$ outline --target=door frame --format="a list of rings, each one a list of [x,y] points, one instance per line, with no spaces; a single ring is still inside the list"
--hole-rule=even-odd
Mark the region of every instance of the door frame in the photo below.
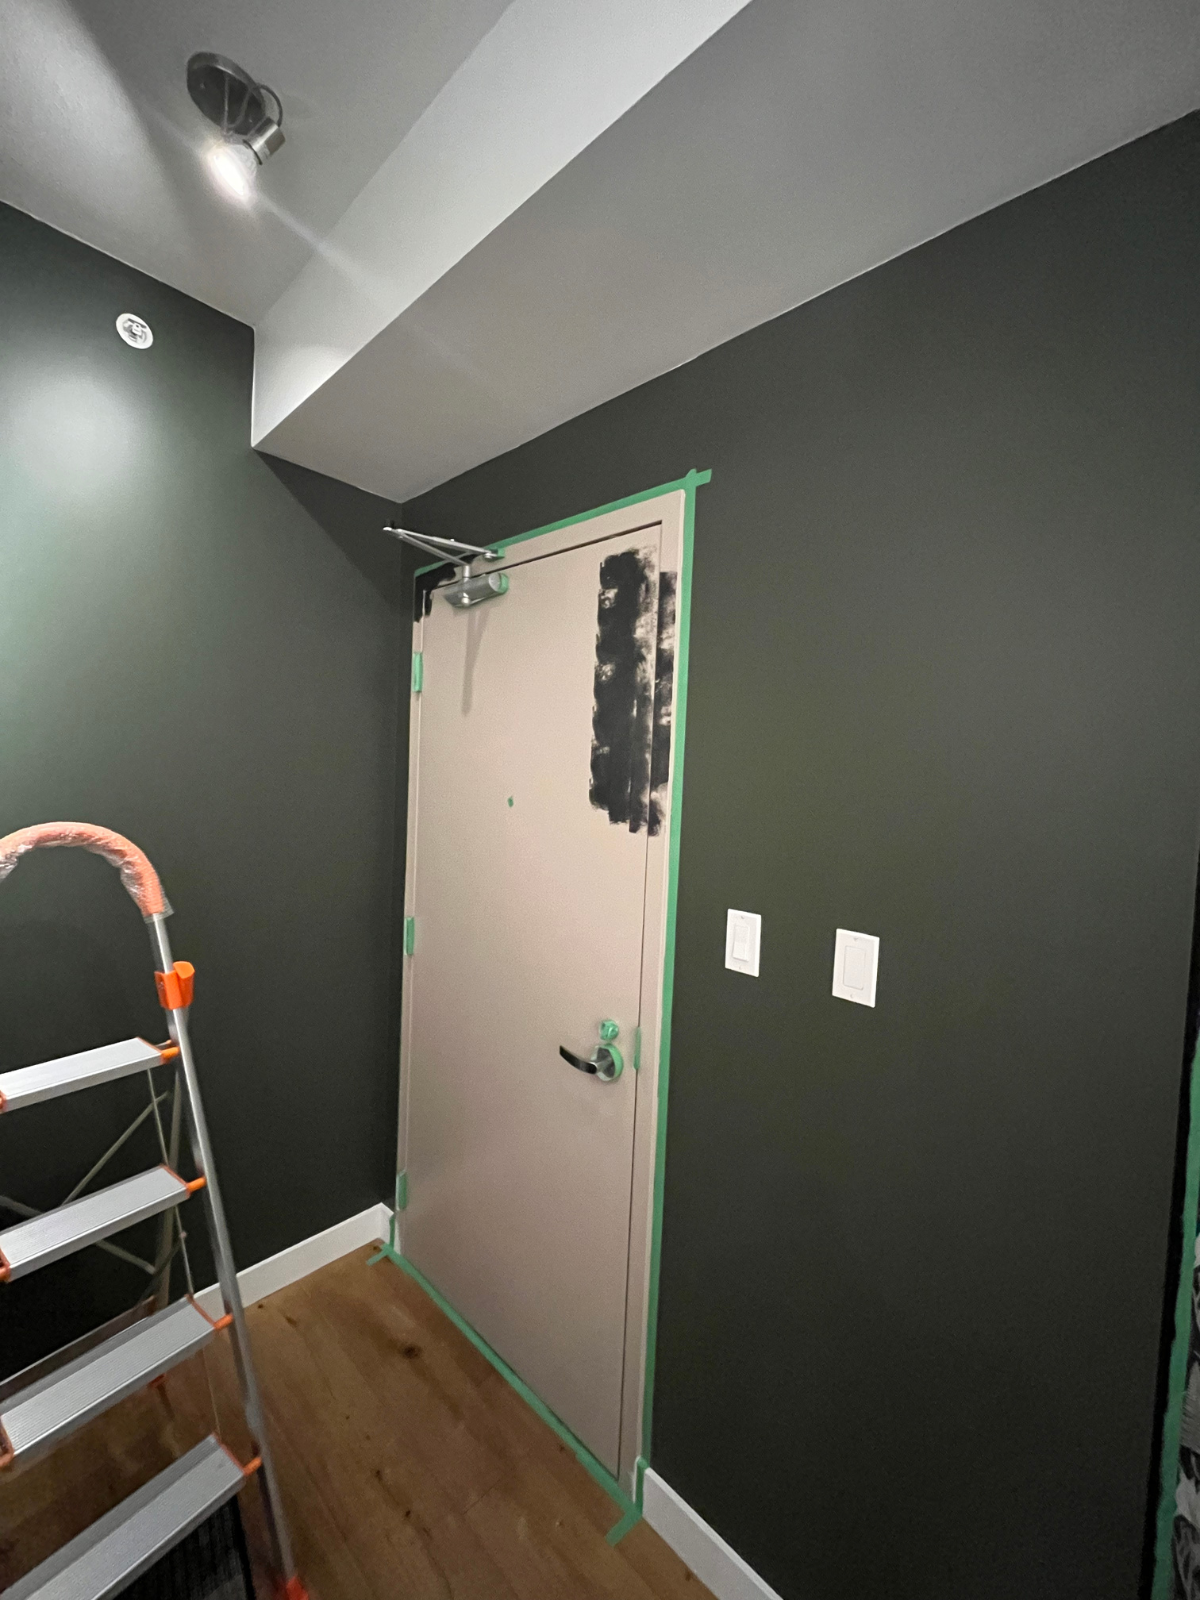
[[[662,525],[662,569],[677,571],[674,680],[670,773],[665,804],[666,828],[649,838],[642,961],[642,1019],[638,1051],[624,1364],[618,1473],[614,1476],[519,1378],[403,1255],[403,1212],[408,1201],[406,1168],[409,1068],[412,1026],[411,983],[403,982],[400,1042],[400,1094],[395,1201],[388,1244],[381,1252],[416,1279],[507,1380],[515,1386],[626,1513],[609,1536],[612,1543],[633,1525],[641,1511],[643,1477],[650,1456],[659,1294],[667,1108],[671,1040],[682,789],[686,726],[695,491],[711,480],[711,472],[692,470],[681,479],[491,544],[504,551],[536,539],[539,545],[519,553],[526,560],[578,547],[581,524],[596,523],[586,533],[600,541],[637,528],[630,515]],[[405,979],[416,954],[417,776],[423,675],[421,650],[423,618],[414,620],[410,710],[403,968]]]

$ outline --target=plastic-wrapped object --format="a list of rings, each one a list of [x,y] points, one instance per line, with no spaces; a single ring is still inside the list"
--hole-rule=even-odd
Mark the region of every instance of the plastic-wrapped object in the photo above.
[[[38,848],[51,847],[81,847],[99,855],[120,872],[122,883],[141,911],[144,918],[171,915],[171,908],[165,897],[157,872],[144,852],[126,838],[111,830],[91,824],[72,822],[54,822],[27,827],[0,838],[0,881],[4,880],[16,867],[21,857]]]

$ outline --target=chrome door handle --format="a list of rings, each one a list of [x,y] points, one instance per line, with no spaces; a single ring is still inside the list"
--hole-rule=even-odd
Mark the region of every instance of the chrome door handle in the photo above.
[[[611,1044],[599,1044],[590,1058],[582,1058],[565,1047],[559,1046],[559,1055],[577,1070],[596,1077],[605,1082],[613,1082],[620,1076],[623,1069],[623,1059],[620,1052]]]

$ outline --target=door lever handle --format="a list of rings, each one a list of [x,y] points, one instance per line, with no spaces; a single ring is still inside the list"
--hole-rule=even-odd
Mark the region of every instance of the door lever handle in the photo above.
[[[598,1063],[593,1060],[582,1058],[570,1051],[565,1047],[559,1046],[559,1055],[577,1070],[589,1074],[596,1075],[598,1071]]]
[[[600,1044],[595,1050],[590,1058],[583,1058],[563,1046],[559,1046],[559,1054],[570,1065],[577,1070],[590,1075],[595,1075],[603,1082],[613,1082],[620,1076],[623,1069],[623,1061],[620,1051],[610,1044]]]

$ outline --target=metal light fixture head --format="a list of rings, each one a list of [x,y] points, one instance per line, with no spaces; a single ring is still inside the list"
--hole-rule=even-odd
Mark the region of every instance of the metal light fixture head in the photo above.
[[[250,199],[257,170],[284,142],[281,102],[273,90],[257,82],[242,68],[229,59],[210,52],[199,52],[190,57],[187,67],[187,85],[190,97],[205,117],[220,130],[221,139],[207,152],[212,175],[225,191],[243,202]]]

